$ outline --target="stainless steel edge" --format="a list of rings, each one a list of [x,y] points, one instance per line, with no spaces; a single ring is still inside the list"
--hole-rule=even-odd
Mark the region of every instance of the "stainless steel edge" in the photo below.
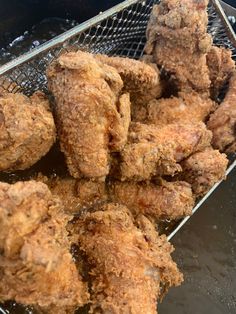
[[[82,23],[63,33],[57,36],[36,48],[9,62],[0,67],[0,75],[2,75],[13,69],[15,67],[21,65],[21,64],[30,60],[41,53],[46,51],[52,48],[62,44],[67,40],[78,34],[82,31],[84,31],[92,26],[113,15],[123,10],[133,4],[141,2],[141,0],[127,0],[113,7]]]
[[[211,0],[213,5],[214,5],[216,11],[221,18],[224,25],[226,29],[227,33],[227,34],[229,38],[232,42],[236,49],[236,35],[229,21],[219,0]]]
[[[235,8],[221,0],[219,0],[219,2],[227,16],[234,16],[236,19],[236,8]]]
[[[207,199],[215,190],[224,180],[223,178],[222,180],[216,183],[209,191],[197,204],[194,208],[192,212],[192,215],[190,216],[185,217],[177,226],[171,233],[167,238],[169,239],[167,240],[171,240],[173,237],[185,224],[192,216],[200,207]],[[236,159],[230,166],[227,170],[226,172],[226,176],[228,176],[231,171],[236,167]]]

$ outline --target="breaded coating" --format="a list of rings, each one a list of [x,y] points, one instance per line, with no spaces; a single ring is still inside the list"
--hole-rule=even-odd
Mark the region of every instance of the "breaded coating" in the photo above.
[[[48,177],[46,181],[44,181],[48,186],[53,195],[58,196],[62,202],[63,203],[65,212],[73,214],[80,212],[82,206],[81,205],[79,197],[78,199],[77,190],[77,182],[75,178],[67,176],[69,177],[55,177],[49,178]]]
[[[192,187],[194,194],[198,197],[202,196],[210,190],[213,185],[225,177],[225,172],[228,164],[228,160],[226,155],[221,153],[217,150],[210,148],[208,148],[200,152],[196,152],[188,158],[182,162],[183,173],[180,174],[180,178],[190,183]]]
[[[203,121],[207,118],[210,113],[215,109],[216,105],[210,98],[202,97],[195,92],[187,93],[180,92],[178,97],[173,97],[165,99],[153,100],[147,105],[147,116],[145,120],[146,123],[149,123],[162,126],[173,123],[180,122]]]
[[[191,215],[192,209],[194,205],[194,199],[190,184],[181,181],[173,182],[169,182],[163,181],[161,185],[157,185],[149,182],[143,182],[139,183],[131,182],[124,182],[116,181],[111,183],[109,190],[112,200],[126,206],[136,218],[140,213],[155,221],[169,219],[178,219],[186,216]]]
[[[162,0],[159,5],[155,5],[151,14],[147,29],[147,41],[145,49],[146,54],[153,55],[154,61],[168,73],[171,75],[176,84],[178,90],[183,91],[195,90],[199,92],[207,92],[210,87],[209,71],[207,66],[206,55],[210,49],[212,42],[211,36],[207,32],[208,17],[206,9],[208,4],[208,0]]]
[[[49,151],[55,140],[56,136],[55,126],[52,114],[49,109],[49,103],[45,95],[41,92],[36,92],[30,98],[20,93],[13,94],[1,91],[0,94],[0,171],[8,171],[23,170],[28,168],[34,164]]]
[[[92,207],[97,205],[107,200],[106,184],[102,181],[94,181],[87,179],[83,179],[77,180],[72,177],[67,177],[62,177],[48,178],[43,182],[47,184],[53,195],[55,195],[59,197],[63,203],[65,211],[72,214],[76,214],[80,213],[83,209]]]
[[[212,46],[210,51],[208,52],[207,57],[207,64],[210,72],[211,88],[211,96],[216,99],[221,91],[225,86],[229,80],[233,73],[235,69],[235,63],[233,59],[232,58],[232,54],[231,50],[221,47]]]
[[[66,157],[68,167],[71,175],[76,178],[86,177],[104,179],[109,171],[109,153],[112,151],[120,151],[126,143],[128,130],[130,119],[130,108],[129,93],[121,94],[123,83],[119,74],[114,68],[102,63],[91,54],[80,51],[63,54],[48,68],[47,75],[49,82],[49,88],[52,92],[55,98],[56,106],[57,124],[61,148]]]
[[[5,183],[0,183],[0,282],[0,301],[12,300],[27,305],[34,305],[44,309],[57,306],[64,310],[69,309],[71,314],[77,307],[86,304],[89,296],[86,285],[79,274],[70,252],[70,244],[66,230],[66,226],[71,217],[64,214],[62,206],[58,198],[54,198],[45,184],[34,181],[18,182],[12,185]]]
[[[236,103],[235,99],[236,95],[236,71],[231,78],[229,84],[229,88],[224,100],[220,105],[216,111],[211,115],[209,120],[206,126],[213,132],[213,137],[212,144],[214,148],[218,149],[222,152],[236,152]]]
[[[105,55],[96,55],[96,58],[102,62],[116,69],[120,75],[124,83],[124,90],[131,93],[136,93],[144,95],[151,89],[160,84],[159,72],[157,68],[153,68],[153,67],[141,61],[123,57],[109,57]]]
[[[97,55],[96,57],[100,60],[108,65],[113,67],[117,70],[121,77],[124,83],[124,91],[129,92],[131,101],[131,108],[132,120],[136,119],[138,113],[139,115],[144,111],[145,113],[146,106],[149,101],[153,99],[159,98],[162,94],[163,84],[160,79],[160,74],[159,70],[155,64],[149,62],[149,64],[144,62],[132,59],[121,57],[109,57],[105,55]],[[135,121],[142,121],[142,119],[140,118]]]
[[[173,250],[172,245],[168,243],[165,236],[158,236],[155,231],[154,226],[144,217],[139,219],[140,228],[135,226],[132,217],[126,208],[120,205],[109,204],[100,211],[86,214],[80,218],[76,225],[76,231],[78,235],[78,243],[87,258],[92,283],[91,290],[91,299],[92,303],[90,313],[107,313],[118,314],[122,313],[143,314],[156,314],[157,300],[167,291],[169,287],[179,285],[183,280],[182,275],[173,261],[170,254]]]
[[[212,138],[211,131],[207,130],[205,124],[201,122],[195,123],[187,123],[185,122],[166,125],[161,127],[153,125],[147,125],[139,123],[132,123],[130,129],[128,142],[121,154],[120,172],[122,180],[137,180],[135,181],[150,180],[153,176],[172,175],[182,170],[179,162],[186,158],[193,153],[201,150],[209,146]]]
[[[76,188],[76,192],[80,200],[82,206],[85,207],[94,207],[98,204],[106,201],[108,196],[107,193],[106,186],[105,182],[93,181],[83,179],[85,180],[78,180],[77,183]]]

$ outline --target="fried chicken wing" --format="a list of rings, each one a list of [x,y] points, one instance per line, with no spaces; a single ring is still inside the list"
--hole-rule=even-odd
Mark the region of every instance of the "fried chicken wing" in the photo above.
[[[76,214],[80,213],[84,209],[96,206],[101,203],[107,200],[106,184],[102,181],[94,181],[87,179],[83,179],[77,180],[72,177],[53,177],[51,178],[39,176],[40,181],[42,181],[47,184],[52,194],[59,197],[63,203],[65,211],[71,214]]]
[[[111,197],[113,201],[125,205],[132,213],[136,217],[140,214],[142,214],[153,220],[178,219],[191,214],[194,203],[194,196],[193,198],[191,187],[188,183],[179,181],[175,182],[167,182],[163,181],[161,185],[157,185],[149,182],[134,183],[136,182],[122,182],[116,181],[111,183],[109,189]]]
[[[181,123],[171,124],[161,127],[153,125],[147,125],[139,123],[132,123],[130,129],[128,142],[121,154],[120,172],[122,180],[134,180],[139,181],[151,179],[153,176],[162,175],[173,175],[177,172],[182,171],[179,162],[186,158],[195,152],[203,149],[209,146],[212,138],[211,131],[207,130],[205,124],[201,122],[196,123]]]
[[[209,120],[207,124],[208,128],[212,131],[213,135],[213,139],[212,144],[214,148],[218,149],[222,152],[236,152],[236,104],[235,100],[236,94],[236,71],[230,80],[229,88],[224,100],[215,112],[211,115]]]
[[[198,197],[202,196],[210,190],[213,185],[225,177],[225,172],[228,164],[228,160],[226,155],[221,153],[217,150],[210,148],[208,148],[200,152],[196,152],[188,158],[182,162],[183,173],[180,174],[180,178],[190,183],[192,187],[194,194]]]
[[[11,171],[27,169],[34,164],[49,151],[55,140],[56,136],[56,132],[53,117],[49,109],[49,102],[43,93],[37,91],[33,96],[28,97],[20,93],[13,94],[2,91],[0,91],[0,171]]]
[[[211,50],[208,52],[207,57],[207,64],[210,72],[211,88],[211,94],[214,99],[217,99],[221,90],[226,84],[229,80],[233,73],[235,69],[235,63],[232,58],[232,52],[228,49],[221,47],[212,46]]]
[[[11,300],[28,305],[33,305],[38,306],[44,310],[55,306],[65,310],[69,308],[71,314],[77,307],[86,304],[89,297],[86,284],[83,281],[77,270],[70,251],[70,243],[67,235],[66,226],[71,217],[64,214],[62,205],[58,199],[53,197],[46,185],[42,183],[34,181],[18,182],[12,185],[5,183],[0,183],[0,282],[0,301]]]
[[[96,58],[97,58],[106,64],[113,67],[117,70],[121,77],[124,83],[124,91],[129,92],[130,94],[132,119],[136,119],[137,111],[140,116],[140,112],[145,111],[146,105],[150,100],[158,98],[161,96],[163,88],[163,84],[160,78],[160,73],[157,67],[153,62],[148,64],[144,62],[132,59],[120,57],[109,57],[105,55],[97,55]],[[141,121],[140,117],[137,121]]]
[[[125,144],[130,120],[130,103],[128,93],[121,94],[123,83],[116,69],[101,62],[91,54],[79,51],[64,54],[59,57],[49,68],[47,72],[49,83],[49,88],[52,92],[55,98],[56,103],[57,123],[59,134],[61,149],[65,154],[67,160],[67,164],[71,175],[76,178],[86,177],[104,179],[109,171],[109,164],[110,160],[109,155],[110,151],[118,151],[122,149]]]
[[[215,109],[216,105],[210,98],[206,98],[202,97],[195,92],[187,93],[180,92],[178,97],[173,97],[165,99],[161,99],[157,100],[155,99],[148,103],[147,108],[147,116],[144,122],[159,125],[165,125],[173,123],[180,122],[203,121],[207,118],[210,113]]]
[[[177,86],[178,90],[184,91],[193,89],[199,92],[208,92],[210,85],[209,71],[207,66],[206,55],[210,49],[212,42],[211,36],[207,34],[207,27],[208,19],[206,10],[208,2],[207,0],[162,0],[159,5],[155,5],[151,14],[147,29],[147,42],[145,50],[148,55],[153,55],[154,61],[168,73],[171,75]]]
[[[135,226],[132,217],[129,213],[126,208],[120,205],[109,204],[99,211],[92,213],[88,213],[81,217],[77,223],[75,229],[78,235],[78,243],[87,258],[89,267],[92,284],[91,289],[91,298],[92,302],[90,313],[109,313],[156,314],[156,303],[161,297],[163,293],[167,291],[169,287],[179,285],[182,281],[182,275],[173,261],[170,254],[174,249],[167,241],[166,237],[157,235],[153,226],[144,216],[139,219],[139,228]]]

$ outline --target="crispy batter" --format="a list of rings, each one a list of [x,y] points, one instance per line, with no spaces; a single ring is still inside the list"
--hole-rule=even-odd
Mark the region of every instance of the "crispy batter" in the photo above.
[[[179,162],[186,158],[193,153],[209,146],[211,141],[212,135],[210,131],[206,129],[205,124],[201,122],[188,124],[188,123],[182,123],[170,124],[166,126],[160,127],[153,125],[147,125],[139,123],[131,123],[128,142],[121,154],[121,160],[120,169],[122,180],[134,180],[139,181],[151,179],[153,176],[160,175],[173,175],[177,172],[182,171]]]
[[[61,149],[65,154],[67,160],[67,164],[71,175],[76,178],[84,177],[104,179],[109,171],[109,151],[120,151],[125,144],[130,120],[130,109],[129,94],[120,95],[123,87],[123,83],[119,74],[114,68],[106,65],[99,61],[91,54],[79,51],[63,54],[48,69],[47,74],[49,81],[49,88],[55,96],[56,106],[57,120]]]
[[[145,111],[147,103],[151,100],[160,97],[162,93],[163,88],[163,84],[160,79],[160,73],[156,65],[152,63],[147,63],[132,59],[120,57],[109,57],[105,55],[97,55],[97,58],[108,65],[113,67],[117,70],[121,77],[124,83],[124,91],[129,92],[132,106],[131,107],[132,119],[137,119],[137,111],[139,115],[141,111]],[[141,117],[139,119],[135,121],[141,121]]]
[[[176,286],[180,284],[182,280],[182,275],[173,261],[170,254],[174,249],[167,241],[165,236],[158,236],[152,224],[144,217],[139,219],[140,228],[137,228],[134,224],[131,216],[125,207],[119,205],[109,204],[100,211],[89,213],[79,219],[76,226],[76,230],[80,247],[84,252],[88,261],[92,283],[91,292],[92,305],[89,313],[111,313],[156,314],[156,302],[170,286]]]
[[[207,24],[208,20],[206,11],[208,0],[163,0],[159,5],[154,5],[147,29],[147,43],[145,49],[146,53],[153,56],[154,61],[173,77],[179,90],[184,91],[193,89],[199,92],[204,92],[208,91],[210,84],[209,73],[206,61],[206,55],[210,48],[212,43],[211,36],[207,34]]]
[[[221,47],[212,46],[211,50],[208,52],[207,57],[207,62],[210,73],[211,87],[211,94],[213,98],[217,99],[221,90],[226,84],[229,80],[233,73],[235,69],[235,63],[232,58],[232,54],[231,50]]]
[[[207,125],[210,130],[212,131],[213,135],[213,139],[212,144],[214,148],[218,149],[222,152],[236,152],[236,103],[235,99],[236,95],[236,71],[230,80],[229,88],[224,100],[215,112],[211,115]]]
[[[187,121],[189,122],[194,121],[204,121],[208,116],[215,108],[216,104],[209,98],[202,97],[194,91],[190,93],[179,93],[179,97],[173,97],[166,99],[153,100],[148,104],[147,109],[147,116],[144,122],[159,125],[166,125],[171,123]]]
[[[83,207],[93,207],[98,204],[107,200],[107,195],[106,186],[105,182],[100,182],[88,180],[79,180],[78,182],[77,180],[76,192],[78,196]]]
[[[101,181],[95,181],[84,179],[77,180],[72,177],[60,177],[44,178],[43,182],[47,184],[53,195],[55,195],[59,197],[63,203],[65,211],[72,214],[77,214],[83,210],[83,209],[92,207],[102,202],[105,202],[107,199],[106,187],[105,182]],[[40,179],[42,182],[42,178],[40,175]]]
[[[86,284],[84,284],[72,259],[70,252],[70,244],[67,236],[66,225],[71,217],[63,213],[61,204],[58,199],[53,197],[46,185],[42,183],[34,181],[18,182],[12,185],[5,183],[0,183],[0,248],[1,252],[0,259],[0,300],[11,300],[28,305],[35,305],[41,307],[42,309],[57,306],[63,309],[73,309],[86,303],[88,299],[88,294]]]
[[[188,183],[179,181],[175,182],[167,182],[163,181],[161,185],[157,185],[149,182],[143,182],[139,183],[131,182],[122,182],[116,181],[111,183],[110,188],[109,188],[111,197],[114,201],[127,206],[135,217],[141,213],[151,219],[157,220],[172,219],[178,219],[191,214],[194,203],[191,187]]]
[[[45,182],[48,186],[53,195],[58,196],[61,200],[62,201],[64,206],[64,210],[69,213],[74,214],[80,212],[82,205],[81,207],[80,199],[78,198],[76,189],[77,181],[72,177],[54,177],[50,178],[43,182]]]
[[[19,93],[14,94],[1,91],[0,94],[0,171],[9,171],[22,170],[30,167],[49,151],[55,140],[56,132],[53,117],[49,109],[49,104],[47,99],[43,93],[37,91],[31,98]]]
[[[131,92],[138,93],[143,95],[147,93],[147,91],[151,89],[160,84],[159,71],[151,66],[141,61],[136,60],[122,57],[109,57],[105,55],[96,55],[96,58],[103,63],[116,69],[120,75],[124,83],[124,90],[127,92]]]
[[[180,176],[180,178],[190,183],[192,187],[194,193],[197,197],[202,196],[209,191],[212,186],[219,181],[225,177],[225,172],[228,164],[228,160],[226,155],[221,153],[217,150],[210,148],[204,150],[191,155],[188,159],[184,160],[182,164],[183,172]]]

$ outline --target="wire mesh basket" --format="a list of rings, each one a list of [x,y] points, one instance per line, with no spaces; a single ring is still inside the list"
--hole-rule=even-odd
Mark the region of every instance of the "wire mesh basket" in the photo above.
[[[39,89],[47,93],[47,82],[45,72],[48,65],[60,54],[70,49],[81,49],[96,53],[104,53],[110,55],[114,55],[125,56],[137,59],[142,56],[146,38],[146,28],[153,5],[161,2],[156,0],[127,0],[90,20],[75,27],[50,41],[14,60],[0,67],[0,86],[12,93],[20,91],[28,95]],[[234,60],[236,60],[236,38],[232,29],[220,5],[218,0],[211,0],[208,9],[209,20],[208,31],[212,36],[215,45],[227,47],[232,50]],[[166,231],[169,235],[169,240],[188,219],[188,217]],[[194,213],[218,185],[218,183],[209,192],[194,208]],[[236,165],[236,161],[231,163],[227,171],[227,175]]]

